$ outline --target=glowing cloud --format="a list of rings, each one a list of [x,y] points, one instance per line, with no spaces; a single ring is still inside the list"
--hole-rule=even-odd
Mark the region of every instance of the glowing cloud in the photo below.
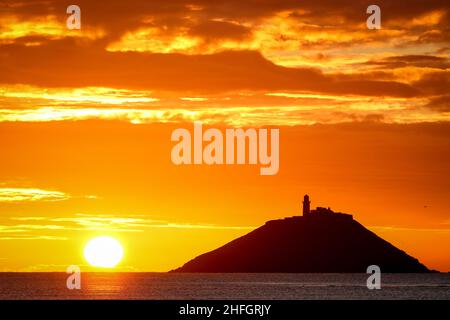
[[[37,201],[60,201],[69,199],[70,197],[69,195],[63,192],[38,189],[30,188],[0,188],[0,202],[14,202]]]

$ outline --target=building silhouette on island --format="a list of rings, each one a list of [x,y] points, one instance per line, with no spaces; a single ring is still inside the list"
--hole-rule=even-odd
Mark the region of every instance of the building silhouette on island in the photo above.
[[[304,221],[302,220],[308,221],[312,220],[317,222],[324,221],[322,222],[341,220],[349,220],[349,221],[353,220],[353,215],[349,214],[338,212],[333,211],[329,206],[328,208],[322,207],[317,207],[311,210],[311,203],[309,195],[305,194],[303,200],[303,204],[302,215],[288,217],[281,219],[268,221],[264,224],[269,225],[276,224],[280,222],[288,220],[299,221]]]
[[[328,208],[322,207],[316,207],[316,209],[311,210],[310,208],[311,202],[309,197],[306,193],[306,195],[304,195],[303,204],[303,217],[333,217],[349,219],[353,219],[352,215],[339,212],[334,212],[329,206]]]

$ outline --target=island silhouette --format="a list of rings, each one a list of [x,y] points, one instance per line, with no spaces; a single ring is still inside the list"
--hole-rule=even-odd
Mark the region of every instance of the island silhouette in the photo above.
[[[352,215],[336,212],[328,208],[318,207],[311,211],[309,195],[305,195],[303,202],[303,216],[295,216],[277,220],[268,221],[262,226],[212,251],[203,254],[187,262],[181,267],[170,272],[232,273],[357,273],[366,272],[368,266],[373,265],[379,266],[382,272],[403,273],[414,273],[431,272],[427,267],[414,258],[378,236],[353,219]]]

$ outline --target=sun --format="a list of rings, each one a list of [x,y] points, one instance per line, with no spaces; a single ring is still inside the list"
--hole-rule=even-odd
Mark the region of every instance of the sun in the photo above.
[[[112,268],[116,266],[121,260],[123,256],[123,248],[119,241],[111,237],[107,236],[100,236],[92,239],[87,243],[84,249],[84,256],[87,261],[90,265],[95,267]]]

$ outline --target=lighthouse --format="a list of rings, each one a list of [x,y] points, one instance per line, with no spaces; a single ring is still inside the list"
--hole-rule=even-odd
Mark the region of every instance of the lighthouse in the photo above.
[[[304,195],[303,206],[303,216],[308,216],[310,213],[310,202],[309,197],[306,193],[306,195]]]

